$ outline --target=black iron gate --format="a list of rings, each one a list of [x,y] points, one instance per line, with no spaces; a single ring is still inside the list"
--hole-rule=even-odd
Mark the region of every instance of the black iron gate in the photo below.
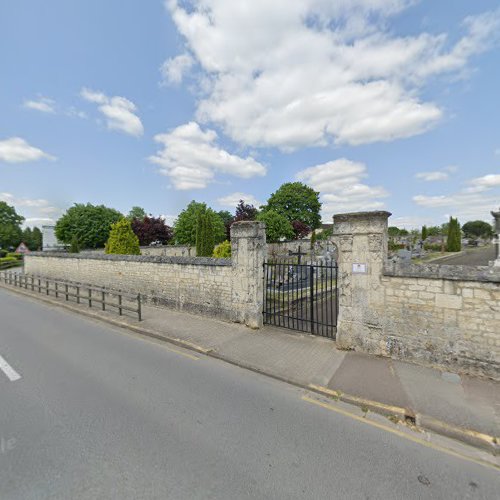
[[[273,325],[306,332],[335,339],[336,332],[338,305],[337,283],[338,269],[336,262],[328,263],[298,264],[291,259],[280,261],[272,261],[264,263],[264,294],[263,315],[265,324]]]

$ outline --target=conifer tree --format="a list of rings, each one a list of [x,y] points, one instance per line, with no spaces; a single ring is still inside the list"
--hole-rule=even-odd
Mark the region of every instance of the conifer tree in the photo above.
[[[132,230],[131,223],[129,219],[124,218],[111,225],[111,229],[109,238],[106,244],[105,250],[107,254],[138,255],[140,254],[139,240]]]

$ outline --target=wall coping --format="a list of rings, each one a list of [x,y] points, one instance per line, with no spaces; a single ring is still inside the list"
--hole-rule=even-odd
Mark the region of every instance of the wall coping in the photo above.
[[[231,266],[233,262],[229,259],[222,259],[207,257],[164,256],[136,255],[123,255],[92,253],[85,254],[58,252],[31,252],[29,256],[48,258],[77,259],[84,260],[101,260],[116,261],[141,262],[163,264],[193,265],[204,266]]]
[[[438,264],[413,264],[409,263],[405,264],[390,262],[386,262],[383,271],[383,276],[398,277],[407,277],[431,279],[446,279],[456,281],[474,281],[481,282],[500,283],[500,269],[487,266],[444,265]]]

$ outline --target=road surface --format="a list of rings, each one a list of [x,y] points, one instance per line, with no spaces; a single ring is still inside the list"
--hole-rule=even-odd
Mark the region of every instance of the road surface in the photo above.
[[[0,289],[0,354],[4,363],[0,368],[0,500],[79,499],[349,499],[496,498],[500,489],[499,470],[426,446],[303,399],[305,391],[222,362],[125,332]]]
[[[450,257],[439,261],[440,264],[451,265],[459,265],[482,266],[487,266],[489,262],[496,258],[494,245],[491,245],[486,247],[470,248],[465,249],[465,254]]]

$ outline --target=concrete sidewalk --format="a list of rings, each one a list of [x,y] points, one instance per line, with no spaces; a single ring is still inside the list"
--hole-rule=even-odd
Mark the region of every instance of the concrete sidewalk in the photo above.
[[[437,432],[498,452],[500,439],[500,383],[491,380],[468,377],[381,357],[337,350],[336,343],[332,340],[275,328],[252,330],[242,325],[229,323],[176,311],[143,305],[143,321],[66,302],[2,284],[4,288],[71,309],[144,334],[165,340],[261,373],[358,405],[365,409],[385,414],[392,418],[406,419],[425,429]]]

